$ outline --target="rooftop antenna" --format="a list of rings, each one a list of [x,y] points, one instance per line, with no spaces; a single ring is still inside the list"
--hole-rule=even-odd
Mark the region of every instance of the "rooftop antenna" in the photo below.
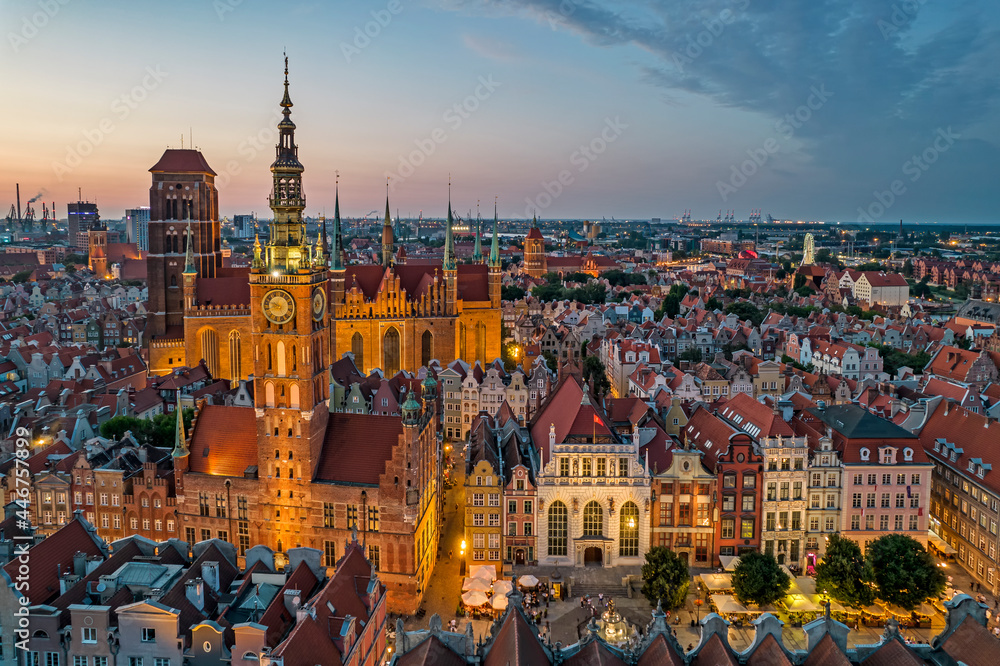
[[[180,136],[181,146],[182,151],[184,148],[183,134],[181,132]]]

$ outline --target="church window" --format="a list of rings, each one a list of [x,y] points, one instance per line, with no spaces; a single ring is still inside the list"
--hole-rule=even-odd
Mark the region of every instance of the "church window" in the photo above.
[[[550,506],[548,510],[548,554],[551,556],[566,556],[567,552],[567,510],[565,504],[559,501],[555,501]]]
[[[597,502],[592,500],[584,507],[583,528],[583,536],[587,537],[598,536],[602,536],[603,532],[603,509]]]
[[[383,345],[383,369],[387,377],[391,377],[398,373],[400,369],[400,342],[398,330],[394,327],[390,327],[385,333]]]
[[[364,341],[362,336],[359,332],[355,332],[352,337],[351,346],[355,364],[361,372],[365,372],[364,355]]]
[[[639,513],[637,505],[629,500],[622,507],[620,513],[620,521],[619,552],[622,557],[637,557],[639,553]]]
[[[429,366],[433,353],[433,336],[430,330],[426,330],[422,335],[421,344],[421,366]]]
[[[275,407],[275,390],[273,382],[267,382],[265,385],[265,403],[267,407]]]
[[[276,346],[277,374],[282,377],[286,375],[286,356],[285,347],[283,341],[279,341]]]

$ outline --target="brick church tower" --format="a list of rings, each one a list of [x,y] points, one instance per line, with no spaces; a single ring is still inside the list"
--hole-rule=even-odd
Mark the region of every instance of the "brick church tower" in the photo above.
[[[327,307],[328,269],[322,240],[308,241],[304,217],[305,199],[302,189],[303,167],[298,159],[291,113],[286,56],[282,120],[278,123],[279,139],[272,168],[273,186],[269,201],[273,214],[268,243],[263,247],[256,243],[250,276],[251,336],[254,351],[253,372],[260,470],[274,470],[274,474],[261,475],[262,497],[269,498],[276,510],[271,530],[279,541],[282,532],[298,530],[303,512],[312,506],[310,484],[319,462],[328,420],[329,313]],[[280,543],[268,544],[280,550],[288,546]]]
[[[547,271],[545,248],[544,239],[537,225],[537,219],[534,219],[532,226],[524,242],[524,254],[523,267],[525,272],[531,277],[535,278],[542,277]]]
[[[151,372],[159,374],[185,364],[183,275],[189,226],[191,230],[193,264],[200,278],[215,278],[222,266],[221,237],[218,216],[218,193],[214,181],[216,174],[198,149],[167,149],[151,169],[152,181],[150,192],[150,221],[148,227],[149,253],[147,259],[148,285],[148,318],[144,336],[149,346],[149,364]]]

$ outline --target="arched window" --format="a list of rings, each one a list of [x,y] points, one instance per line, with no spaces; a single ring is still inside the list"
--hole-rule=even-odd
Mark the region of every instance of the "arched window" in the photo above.
[[[459,341],[458,358],[465,359],[466,355],[466,325],[459,321],[458,328],[458,337]]]
[[[359,332],[355,332],[352,337],[351,342],[351,349],[354,356],[354,362],[358,369],[363,373],[365,372],[364,353],[364,341],[362,336]]]
[[[229,337],[229,356],[230,378],[232,382],[236,382],[242,378],[241,355],[241,336],[239,331],[235,330],[230,332]]]
[[[292,372],[297,372],[297,346],[293,344],[291,348],[291,368]]]
[[[597,501],[593,500],[584,507],[583,524],[583,537],[603,536],[603,509]]]
[[[619,554],[623,557],[638,557],[639,553],[639,513],[637,505],[630,501],[621,506],[620,515]]]
[[[433,336],[430,330],[426,330],[422,335],[421,342],[421,366],[429,366],[433,353]]]
[[[273,359],[271,343],[269,341],[267,344],[267,371],[271,371],[273,367]]]
[[[265,402],[267,407],[275,407],[275,390],[273,382],[267,382],[265,385]]]
[[[290,409],[299,409],[300,405],[300,393],[299,388],[297,384],[293,384],[290,389]]]
[[[560,501],[555,501],[549,506],[548,513],[548,556],[567,556],[567,507]]]
[[[177,282],[176,275],[171,275],[170,284],[171,287],[177,287]]]
[[[278,341],[276,347],[277,375],[282,377],[286,375],[286,356],[285,347],[283,341]]]
[[[219,349],[218,336],[215,330],[211,328],[207,328],[202,331],[201,336],[202,357],[205,361],[207,367],[213,379],[219,378]]]
[[[386,378],[390,378],[400,371],[400,342],[398,330],[394,327],[390,327],[385,334],[383,342],[383,368]]]
[[[476,359],[478,360],[485,366],[487,360],[486,357],[486,327],[482,322],[476,323],[475,331]]]

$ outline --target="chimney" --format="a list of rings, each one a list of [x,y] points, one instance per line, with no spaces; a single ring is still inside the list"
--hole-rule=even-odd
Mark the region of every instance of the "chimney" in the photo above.
[[[213,562],[203,562],[201,567],[202,571],[202,578],[209,587],[216,592],[220,592],[220,585],[219,562],[211,561]]]
[[[283,601],[287,611],[291,614],[297,613],[301,605],[301,590],[285,590]]]
[[[199,578],[187,581],[185,587],[185,593],[187,600],[200,611],[204,610],[205,606],[205,596],[204,581]]]
[[[73,574],[79,577],[84,577],[88,572],[86,571],[87,557],[86,553],[77,551],[73,556]]]

